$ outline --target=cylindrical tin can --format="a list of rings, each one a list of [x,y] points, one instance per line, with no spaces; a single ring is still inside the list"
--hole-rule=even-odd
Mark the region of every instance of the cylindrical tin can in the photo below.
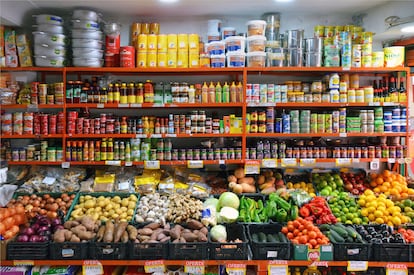
[[[135,48],[131,46],[124,46],[120,48],[120,66],[123,67],[127,67],[131,68],[135,67]]]

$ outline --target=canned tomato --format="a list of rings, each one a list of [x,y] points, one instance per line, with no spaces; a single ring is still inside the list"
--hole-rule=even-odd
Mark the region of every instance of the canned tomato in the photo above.
[[[23,115],[23,134],[33,134],[33,126],[34,116],[33,112],[25,112]]]
[[[56,134],[57,119],[57,115],[55,114],[49,114],[49,123],[48,128],[49,134]]]
[[[131,68],[135,67],[135,48],[131,46],[124,46],[120,48],[120,67],[127,67]]]

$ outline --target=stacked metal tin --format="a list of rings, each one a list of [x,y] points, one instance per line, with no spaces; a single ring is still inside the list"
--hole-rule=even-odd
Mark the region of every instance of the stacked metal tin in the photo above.
[[[318,67],[322,66],[323,46],[323,38],[315,37],[311,38],[305,39],[305,46],[304,63],[306,67]]]

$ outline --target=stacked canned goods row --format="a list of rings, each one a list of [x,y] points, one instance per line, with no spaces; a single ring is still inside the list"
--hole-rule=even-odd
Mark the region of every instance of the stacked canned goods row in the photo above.
[[[348,146],[335,146],[331,147],[321,146],[288,146],[285,141],[280,141],[258,140],[254,146],[246,148],[246,159],[264,159],[273,158],[277,159],[288,158],[306,159],[337,158],[349,158],[353,159],[366,158],[404,158],[407,154],[406,150],[407,150],[406,146],[400,145],[388,145],[384,144],[380,145]]]
[[[200,57],[199,34],[139,34],[135,41],[135,48],[137,53],[136,58],[136,67],[145,68],[149,67],[188,68],[193,68],[200,67]]]
[[[62,111],[57,114],[48,114],[29,112],[15,112],[13,113],[6,113],[2,114],[1,119],[2,124],[1,129],[2,135],[40,135],[59,134],[63,134],[64,130],[64,115]]]
[[[27,86],[27,94],[25,93],[26,89],[22,89],[19,96],[19,104],[64,104],[64,88],[65,90],[64,83],[56,83],[48,84],[37,82],[32,82],[29,89],[29,86]]]
[[[404,107],[400,107],[402,108],[398,108],[388,109],[384,110],[383,113],[384,132],[406,132],[407,130],[407,109]]]
[[[25,147],[17,148],[6,149],[6,159],[9,161],[50,161],[48,162],[63,161],[63,150],[61,146],[56,146],[49,144],[51,142],[46,140],[42,140],[39,144],[30,144]],[[7,150],[11,150],[11,155],[7,154]]]

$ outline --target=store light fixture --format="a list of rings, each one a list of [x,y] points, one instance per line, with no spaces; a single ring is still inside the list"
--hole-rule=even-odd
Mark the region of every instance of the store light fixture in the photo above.
[[[179,1],[177,0],[159,0],[159,2],[164,3],[174,3]]]
[[[390,16],[385,19],[385,23],[388,24],[389,29],[393,29],[398,28],[400,32],[405,33],[414,33],[414,16],[412,16],[401,18],[397,16]]]
[[[275,0],[275,2],[281,3],[292,2],[295,0]]]

